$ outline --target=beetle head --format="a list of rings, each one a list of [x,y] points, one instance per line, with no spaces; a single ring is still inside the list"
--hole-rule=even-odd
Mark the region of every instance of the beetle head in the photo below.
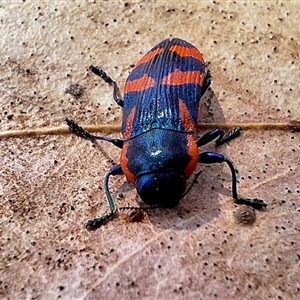
[[[186,182],[185,178],[181,175],[173,172],[162,172],[160,173],[152,173],[144,174],[137,178],[136,185],[137,191],[141,198],[146,204],[151,205],[158,205],[159,207],[170,208],[177,206],[185,190],[186,186]]]

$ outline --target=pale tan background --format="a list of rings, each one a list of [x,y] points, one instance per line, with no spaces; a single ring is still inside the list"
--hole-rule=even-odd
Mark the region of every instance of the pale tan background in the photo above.
[[[231,197],[229,172],[225,166],[200,166],[203,170],[199,182],[176,209],[150,211],[141,223],[130,223],[124,213],[97,231],[89,232],[84,227],[85,221],[106,212],[107,206],[102,186],[104,174],[119,160],[119,150],[108,144],[101,143],[100,149],[73,135],[47,136],[2,139],[0,167],[1,226],[0,297],[4,299],[266,299],[299,299],[300,283],[300,235],[299,133],[274,131],[246,131],[240,138],[219,149],[233,160],[239,169],[241,178],[239,187],[241,195],[262,198],[269,204],[267,210],[256,214],[257,221],[251,226],[244,226],[234,221],[233,214],[237,208]],[[299,19],[300,1],[234,1],[170,2],[147,1],[117,1],[44,1],[0,1],[1,60],[0,64],[1,130],[34,128],[63,125],[65,117],[71,117],[84,124],[121,124],[121,110],[113,101],[110,87],[88,71],[89,64],[99,64],[123,87],[127,76],[139,57],[163,39],[170,37],[179,37],[187,40],[199,48],[208,62],[213,76],[213,85],[202,105],[204,121],[281,122],[300,119]],[[122,205],[136,205],[136,194],[121,177],[110,181],[114,195],[130,189],[118,203]],[[80,84],[84,89],[83,95],[77,99],[64,91],[71,84]],[[214,144],[207,148],[214,151]]]

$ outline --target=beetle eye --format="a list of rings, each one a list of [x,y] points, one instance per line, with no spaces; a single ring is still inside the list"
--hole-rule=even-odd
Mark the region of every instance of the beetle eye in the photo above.
[[[136,187],[137,191],[141,198],[146,204],[151,205],[157,205],[161,207],[167,208],[171,208],[177,206],[186,187],[186,182],[184,177],[175,173],[167,172],[165,173],[149,174],[143,175],[139,177],[136,183]]]

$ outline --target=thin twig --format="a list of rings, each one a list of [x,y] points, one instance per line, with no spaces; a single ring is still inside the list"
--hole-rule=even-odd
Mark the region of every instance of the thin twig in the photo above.
[[[300,121],[289,121],[291,122],[279,123],[226,123],[228,124],[220,123],[199,123],[197,127],[200,129],[212,129],[219,128],[227,130],[236,127],[240,127],[244,130],[280,130],[287,131],[291,130],[296,131],[300,131]],[[67,134],[71,133],[67,125],[61,125],[63,126],[51,127],[45,127],[33,129],[9,130],[0,132],[0,138],[21,137],[25,137],[47,135],[56,135]],[[83,128],[90,132],[101,132],[107,134],[113,133],[120,132],[122,126],[118,125],[82,125]]]

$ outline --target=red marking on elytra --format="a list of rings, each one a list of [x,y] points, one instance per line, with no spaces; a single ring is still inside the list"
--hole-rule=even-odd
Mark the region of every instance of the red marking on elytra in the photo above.
[[[183,46],[177,45],[173,45],[175,46],[170,47],[170,51],[177,53],[179,56],[184,57],[192,57],[199,60],[203,63],[205,63],[203,56],[196,48],[190,48]]]
[[[184,174],[185,178],[189,178],[195,170],[198,162],[199,152],[199,150],[196,142],[193,135],[192,134],[187,136],[188,146],[188,153],[191,158],[190,162],[189,163],[185,168],[184,170]]]
[[[124,91],[125,91],[125,94],[131,92],[139,92],[155,86],[156,85],[156,81],[152,78],[150,77],[146,74],[144,74],[143,77],[140,78],[126,83]]]
[[[122,149],[120,163],[121,161],[121,167],[123,171],[123,172],[126,177],[128,181],[134,183],[135,181],[135,175],[133,173],[132,174],[128,168],[128,163],[127,152],[129,145],[128,143],[125,143]]]
[[[131,137],[132,131],[133,127],[132,129],[133,121],[135,116],[136,110],[135,106],[130,113],[128,117],[125,130],[123,134],[124,139],[127,139]]]
[[[146,64],[147,63],[153,59],[155,55],[159,54],[164,51],[164,48],[158,48],[156,49],[151,52],[144,55],[138,62],[135,67],[135,68],[140,65],[142,64]]]
[[[184,170],[184,174],[185,178],[189,178],[196,168],[198,162],[199,152],[197,144],[192,133],[187,135],[188,147],[188,153],[191,158],[191,159],[189,163]],[[195,131],[196,129],[196,125],[193,121],[191,117],[190,113],[184,101],[180,99],[179,100],[179,108],[181,116],[181,119],[184,130],[189,131]]]
[[[193,121],[191,117],[190,113],[184,101],[180,99],[179,102],[179,108],[181,116],[181,120],[184,130],[189,131],[195,131],[196,129],[196,125]]]
[[[195,83],[201,86],[202,86],[204,78],[204,74],[202,72],[198,71],[185,71],[185,72],[178,69],[176,69],[176,70],[164,77],[162,81],[162,84],[167,85],[180,85],[184,84]]]

